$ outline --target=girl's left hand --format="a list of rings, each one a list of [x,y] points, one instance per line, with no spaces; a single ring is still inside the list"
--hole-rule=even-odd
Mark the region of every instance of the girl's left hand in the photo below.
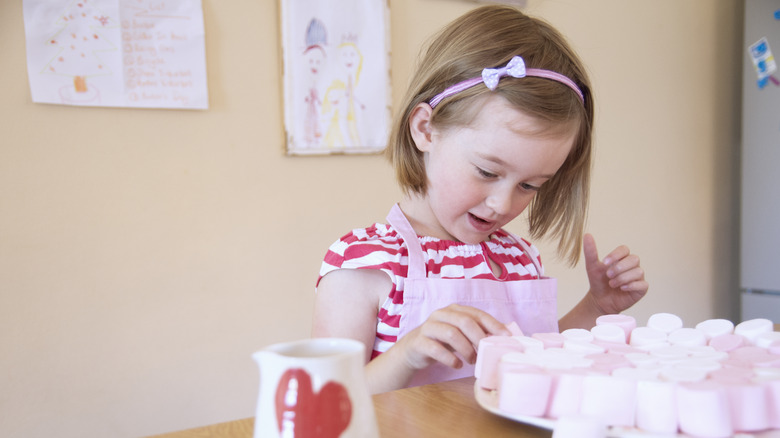
[[[590,284],[590,295],[596,305],[604,314],[617,314],[627,309],[640,300],[648,292],[649,285],[644,276],[644,271],[640,266],[639,256],[630,253],[629,248],[623,245],[610,252],[603,260],[599,259],[595,241],[592,235],[586,233],[583,238],[583,249],[587,272]]]

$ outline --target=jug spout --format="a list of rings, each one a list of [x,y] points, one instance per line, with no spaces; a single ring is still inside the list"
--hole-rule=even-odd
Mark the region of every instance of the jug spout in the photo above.
[[[265,361],[267,361],[267,358],[273,354],[269,352],[264,350],[260,350],[252,354],[252,357],[257,364],[260,365]]]

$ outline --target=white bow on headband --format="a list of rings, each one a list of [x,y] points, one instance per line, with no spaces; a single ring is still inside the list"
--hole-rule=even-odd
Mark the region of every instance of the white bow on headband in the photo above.
[[[495,90],[501,77],[508,76],[516,78],[521,78],[526,76],[526,67],[523,58],[519,56],[514,56],[505,67],[502,67],[497,69],[485,68],[482,72],[482,79],[486,86],[491,90]]]

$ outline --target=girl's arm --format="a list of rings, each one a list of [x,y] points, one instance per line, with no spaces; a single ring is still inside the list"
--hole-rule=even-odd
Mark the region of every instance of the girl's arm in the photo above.
[[[647,292],[649,285],[644,276],[644,271],[640,266],[639,257],[631,253],[626,246],[620,246],[607,255],[603,260],[599,260],[598,254],[594,239],[590,234],[585,234],[583,241],[583,248],[586,266],[590,284],[590,290],[576,306],[559,321],[559,327],[561,331],[570,328],[582,328],[589,329],[595,326],[596,318],[602,315],[619,313],[627,309],[640,300]]]
[[[356,339],[364,343],[366,354],[364,360],[368,364],[365,369],[368,388],[372,394],[403,387],[411,380],[414,370],[398,365],[393,353],[388,351],[369,363],[376,335],[377,315],[383,301],[391,291],[392,283],[388,275],[381,271],[369,269],[339,269],[326,274],[319,282],[315,296],[314,314],[312,332],[312,337],[339,337]]]
[[[376,334],[377,312],[392,288],[392,282],[386,274],[377,270],[344,269],[333,271],[322,278],[317,288],[312,335],[316,337],[345,337],[359,340],[366,345],[366,377],[370,393],[378,393],[405,387],[410,381],[416,371],[437,362],[456,368],[462,367],[463,363],[459,356],[471,363],[476,362],[476,352],[479,340],[489,335],[509,335],[507,328],[487,313],[471,307],[452,305],[436,311],[421,325],[407,334],[387,351],[369,362]]]

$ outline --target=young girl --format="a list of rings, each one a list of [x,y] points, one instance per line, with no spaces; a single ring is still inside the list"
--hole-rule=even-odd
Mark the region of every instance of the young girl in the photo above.
[[[390,211],[387,222],[352,231],[331,246],[322,265],[316,293],[313,335],[356,338],[367,344],[366,370],[369,387],[373,393],[472,375],[478,341],[488,335],[508,335],[506,323],[516,322],[525,334],[578,327],[590,329],[599,315],[622,312],[640,299],[649,289],[637,257],[622,245],[600,261],[591,235],[582,236],[588,198],[593,110],[589,82],[581,63],[560,34],[546,23],[506,6],[483,6],[464,15],[440,31],[422,58],[386,150],[406,197]],[[501,228],[529,208],[530,235],[536,238],[549,234],[559,240],[558,250],[574,266],[583,248],[590,287],[583,299],[558,322],[555,281],[543,275],[539,251],[531,244]]]

